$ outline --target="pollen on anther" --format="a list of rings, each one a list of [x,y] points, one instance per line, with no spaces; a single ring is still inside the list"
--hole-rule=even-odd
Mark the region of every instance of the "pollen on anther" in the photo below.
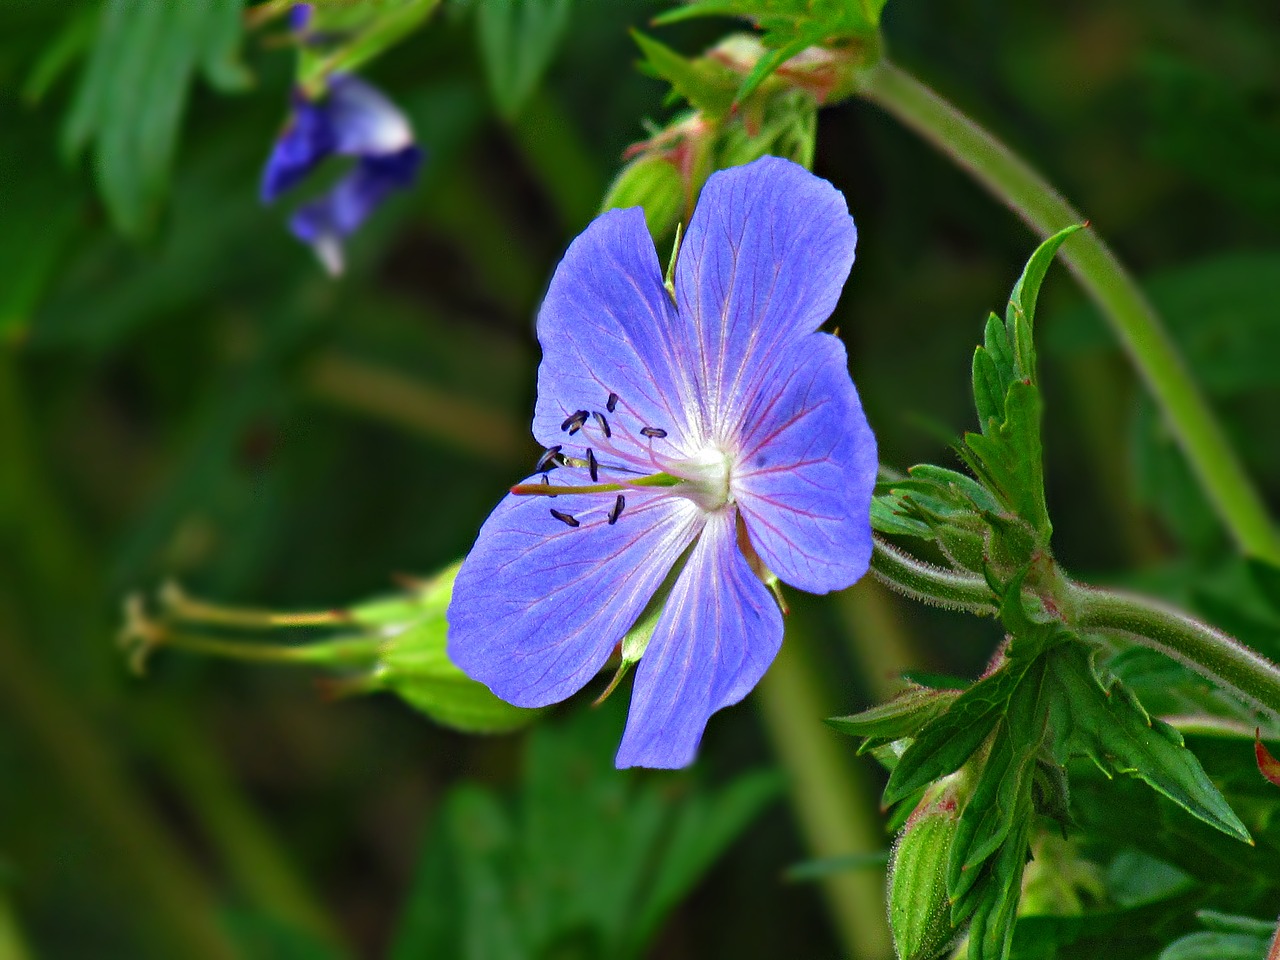
[[[588,410],[578,410],[562,422],[561,427],[561,431],[568,431],[570,435],[577,432],[585,423],[589,416]]]
[[[587,447],[587,463],[590,476],[593,482],[598,482],[598,462],[595,457],[593,450]]]
[[[668,432],[663,429],[646,426],[641,429],[640,433],[646,437],[658,439],[665,438]]]
[[[617,521],[626,505],[625,495],[620,494],[616,497],[615,504],[608,515],[607,519],[608,525],[614,525]]]
[[[611,438],[611,429],[607,419],[603,414],[598,411],[593,411],[592,415],[599,425],[603,433],[606,438]]]
[[[606,410],[610,413],[615,412],[619,399],[618,394],[610,392],[606,405]]]
[[[557,460],[563,445],[555,445],[545,451],[539,460],[535,468],[535,473],[544,473],[560,465]]]
[[[580,522],[570,514],[552,508],[549,513],[556,519],[564,523],[570,527],[575,528],[580,527]]]

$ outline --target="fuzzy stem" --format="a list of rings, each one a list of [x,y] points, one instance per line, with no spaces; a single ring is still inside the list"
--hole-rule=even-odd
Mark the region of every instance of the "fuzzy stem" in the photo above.
[[[1061,250],[1063,260],[1108,320],[1158,404],[1215,510],[1243,552],[1280,565],[1280,534],[1272,524],[1265,503],[1252,484],[1155,311],[1104,241],[1093,231],[1083,231]],[[861,74],[859,92],[930,142],[973,176],[1043,237],[1085,219],[1026,163],[992,135],[909,74],[885,60]]]
[[[906,596],[921,602],[967,611],[980,615],[994,615],[997,611],[996,599],[984,579],[943,569],[919,560],[880,537],[874,536],[874,547],[871,563],[871,572],[883,583]]]
[[[1148,598],[1071,583],[1067,588],[1073,624],[1079,628],[1120,632],[1136,642],[1159,651],[1214,679],[1276,717],[1280,717],[1280,667],[1228,635],[1179,611]]]

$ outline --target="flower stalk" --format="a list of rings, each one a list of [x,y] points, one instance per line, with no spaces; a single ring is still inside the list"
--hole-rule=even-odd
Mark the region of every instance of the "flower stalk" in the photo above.
[[[1253,485],[1155,311],[1106,243],[1094,231],[1082,231],[1077,240],[1060,252],[1062,258],[1111,325],[1166,418],[1210,502],[1242,552],[1280,565],[1280,534],[1271,522],[1265,503]],[[1042,237],[1086,219],[1019,156],[943,98],[900,68],[883,59],[874,66],[859,72],[857,94],[881,107],[966,169]]]

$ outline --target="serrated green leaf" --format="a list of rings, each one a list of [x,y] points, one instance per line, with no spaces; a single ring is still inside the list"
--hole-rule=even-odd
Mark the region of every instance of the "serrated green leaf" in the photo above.
[[[486,74],[493,97],[503,115],[510,119],[517,114],[534,90],[550,64],[564,36],[573,0],[484,0],[478,7],[478,34]]]
[[[707,59],[690,60],[660,42],[637,31],[632,31],[632,36],[644,56],[644,66],[655,76],[668,82],[676,93],[712,120],[726,116],[732,108],[738,84],[737,75],[727,68]]]
[[[1036,760],[1045,739],[1048,706],[1042,696],[1046,660],[1042,656],[1032,664],[1010,698],[1007,709],[996,726],[987,752],[973,780],[970,795],[961,814],[949,864],[948,889],[954,902],[963,896],[979,878],[982,866],[1008,839],[1018,827],[1016,817],[1032,791]]]
[[[1028,381],[1014,381],[1007,390],[1004,407],[1007,419],[983,434],[966,434],[964,439],[975,460],[979,477],[1007,508],[1026,520],[1045,544],[1049,541],[1052,530],[1045,503],[1043,473],[1043,454],[1040,436],[1041,402],[1038,388]]]
[[[1114,681],[1104,686],[1097,678],[1082,645],[1070,645],[1058,649],[1050,676],[1051,720],[1054,756],[1063,764],[1072,756],[1087,756],[1107,775],[1122,774],[1137,777],[1202,821],[1239,840],[1252,843],[1250,834],[1173,727],[1150,717],[1123,685]]]
[[[1072,225],[1054,234],[1041,243],[1028,261],[1020,278],[1014,285],[1006,311],[1006,324],[1019,374],[1023,377],[1034,377],[1035,367],[1035,353],[1032,338],[1035,308],[1040,289],[1053,259],[1062,245],[1072,234],[1082,229],[1082,225]]]
[[[883,801],[886,805],[897,802],[912,792],[957,770],[983,742],[1007,709],[1009,699],[1017,688],[1026,667],[1014,664],[1007,664],[976,683],[957,698],[947,711],[928,723],[900,758],[884,791]]]

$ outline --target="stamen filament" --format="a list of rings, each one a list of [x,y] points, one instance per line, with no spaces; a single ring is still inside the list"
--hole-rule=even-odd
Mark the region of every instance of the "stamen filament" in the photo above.
[[[514,495],[522,496],[527,495],[548,496],[606,493],[614,493],[637,487],[669,487],[676,486],[683,482],[680,478],[663,473],[658,473],[622,483],[602,483],[578,486],[545,484],[541,482],[516,484],[510,488],[509,492]]]

